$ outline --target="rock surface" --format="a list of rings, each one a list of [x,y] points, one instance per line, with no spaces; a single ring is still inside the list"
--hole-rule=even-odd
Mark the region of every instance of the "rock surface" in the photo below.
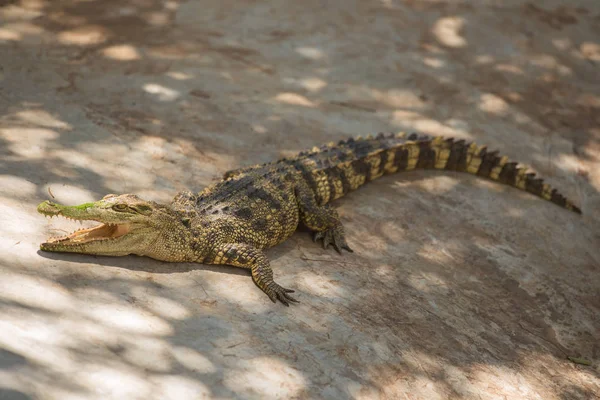
[[[367,399],[591,399],[600,392],[600,11],[598,0],[528,2],[520,0],[220,1],[131,0],[75,1],[23,0],[0,2],[0,398],[5,399]],[[278,282],[297,291],[300,305],[288,308],[272,304],[242,269],[186,264],[168,264],[140,257],[109,258],[41,253],[37,246],[48,236],[73,228],[69,221],[46,220],[35,212],[36,205],[49,197],[69,205],[94,200],[110,193],[130,192],[156,201],[167,201],[180,189],[200,190],[229,168],[266,161],[347,136],[403,130],[460,137],[481,142],[529,165],[583,208],[581,217],[519,191],[462,174],[418,172],[383,178],[337,202],[355,253],[342,256],[315,246],[304,231],[269,252]],[[591,366],[572,363],[567,357],[586,358]]]

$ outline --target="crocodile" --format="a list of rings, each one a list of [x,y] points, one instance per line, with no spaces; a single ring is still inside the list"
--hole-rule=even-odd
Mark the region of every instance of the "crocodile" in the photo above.
[[[141,255],[168,262],[191,262],[235,266],[249,269],[254,282],[274,302],[279,301],[287,306],[297,300],[290,294],[294,292],[274,282],[272,269],[264,250],[283,242],[293,234],[301,222],[313,233],[314,241],[321,241],[324,248],[331,246],[341,254],[343,250],[353,252],[347,242],[340,217],[330,203],[368,182],[387,174],[418,169],[432,169],[465,172],[522,189],[576,213],[581,213],[580,209],[526,168],[487,148],[464,140],[416,134],[399,133],[353,138],[304,151],[292,158],[284,158],[273,162],[236,169],[225,173],[222,179],[198,193],[180,191],[168,205],[147,201],[133,194],[110,194],[98,201],[70,207],[49,201],[42,202],[36,210],[48,217],[60,216],[75,220],[100,222],[98,226],[79,230],[65,236],[51,238],[40,245],[41,250],[110,256]]]

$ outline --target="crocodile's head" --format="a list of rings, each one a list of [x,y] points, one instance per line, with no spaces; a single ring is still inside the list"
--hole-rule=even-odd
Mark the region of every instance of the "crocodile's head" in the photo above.
[[[167,206],[144,200],[132,194],[115,195],[111,194],[98,201],[74,206],[66,206],[47,201],[40,204],[37,209],[39,213],[49,217],[60,216],[79,221],[98,221],[99,225],[92,228],[78,230],[66,236],[50,238],[39,246],[41,250],[55,252],[70,252],[86,254],[117,256],[132,254],[143,255],[170,261],[186,261],[189,257],[189,243],[190,233],[185,227],[179,215]]]

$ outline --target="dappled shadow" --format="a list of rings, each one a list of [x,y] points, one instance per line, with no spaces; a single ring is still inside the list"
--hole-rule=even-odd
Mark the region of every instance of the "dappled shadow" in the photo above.
[[[549,3],[541,7],[528,2],[406,1],[329,2],[326,8],[317,2],[252,3],[136,0],[128,1],[33,1],[0,2],[0,190],[3,233],[0,243],[0,347],[0,397],[19,398],[298,398],[590,398],[600,390],[598,372],[598,293],[600,185],[600,89],[594,79],[600,57],[597,26],[600,10],[593,2],[580,0],[568,6]],[[455,173],[416,172],[386,177],[337,202],[355,254],[338,255],[318,248],[303,231],[269,252],[278,282],[297,291],[301,304],[288,308],[272,304],[253,284],[247,271],[234,268],[162,262],[140,257],[109,258],[39,252],[36,245],[53,230],[71,229],[67,220],[44,224],[34,206],[48,197],[70,204],[86,202],[113,192],[132,192],[152,200],[167,201],[180,189],[199,190],[230,168],[267,161],[346,136],[393,130],[412,130],[476,140],[530,165],[583,208],[583,218],[516,190]],[[567,356],[592,361],[592,367],[571,363]]]
[[[7,389],[0,389],[0,398],[11,400],[30,400],[33,399],[29,396],[21,392],[13,390]]]
[[[206,270],[223,273],[238,275],[250,276],[249,271],[245,271],[235,267],[207,265],[195,263],[167,263],[143,257],[139,257],[132,255],[126,258],[118,258],[103,256],[92,256],[96,264],[109,267],[126,268],[132,270],[166,274],[184,272],[188,272],[192,270]],[[90,260],[90,255],[84,255],[65,253],[52,253],[39,250],[37,254],[41,257],[51,260],[62,260],[77,263],[88,264]]]

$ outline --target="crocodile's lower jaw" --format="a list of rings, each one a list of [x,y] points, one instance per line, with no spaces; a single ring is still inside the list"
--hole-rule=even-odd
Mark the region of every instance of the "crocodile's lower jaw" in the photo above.
[[[50,251],[60,251],[70,247],[76,248],[77,247],[94,242],[105,241],[112,241],[121,238],[129,233],[131,229],[130,224],[102,224],[92,228],[78,230],[68,235],[60,237],[54,237],[50,238],[45,242],[40,245],[41,250]]]

